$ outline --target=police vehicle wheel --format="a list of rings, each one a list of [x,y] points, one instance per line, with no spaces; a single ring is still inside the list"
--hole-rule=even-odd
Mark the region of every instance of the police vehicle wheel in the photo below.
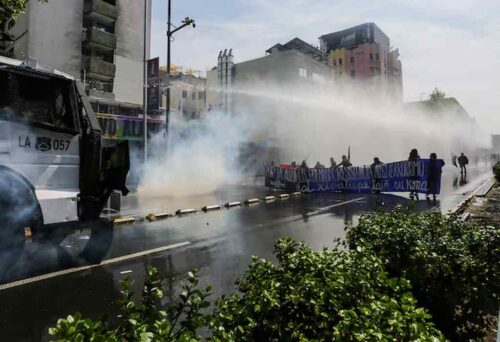
[[[41,211],[35,195],[30,187],[21,178],[11,171],[6,169],[0,169],[0,257],[2,264],[10,267],[16,262],[19,255],[23,250],[25,243],[25,227],[29,226],[34,227],[34,222],[42,220]]]
[[[113,236],[113,223],[102,220],[93,220],[86,225],[90,225],[91,233],[88,243],[80,255],[83,259],[89,263],[93,264],[100,263],[104,258],[108,252],[110,248],[112,242]]]

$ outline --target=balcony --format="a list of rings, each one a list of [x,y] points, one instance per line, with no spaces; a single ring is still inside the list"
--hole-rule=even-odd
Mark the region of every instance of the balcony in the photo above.
[[[94,79],[107,81],[111,80],[115,77],[116,67],[114,64],[95,57],[86,56],[85,59],[84,64],[87,76],[88,77]]]
[[[106,49],[111,50],[116,48],[116,36],[115,34],[104,31],[97,28],[90,28],[87,33],[86,40],[85,39],[86,44],[90,47],[95,47],[102,50]]]
[[[117,9],[115,5],[109,3],[102,0],[85,0],[84,7],[84,11],[86,15],[93,19],[99,20],[108,23],[117,20]]]

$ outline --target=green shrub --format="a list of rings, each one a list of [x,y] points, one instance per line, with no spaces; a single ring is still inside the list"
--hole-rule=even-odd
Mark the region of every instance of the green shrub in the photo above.
[[[189,274],[189,285],[183,285],[179,303],[160,304],[163,295],[157,269],[150,268],[142,295],[142,303],[138,305],[131,301],[130,280],[123,282],[120,323],[116,329],[103,322],[84,319],[78,314],[58,321],[55,328],[50,329],[50,334],[61,340],[94,341],[197,341],[203,339],[198,333],[199,329],[208,335],[204,338],[213,341],[355,341],[378,340],[408,341],[412,340],[429,341],[445,340],[430,320],[430,316],[425,309],[417,307],[406,280],[398,278],[389,278],[378,258],[360,249],[353,251],[342,251],[337,248],[315,252],[303,244],[299,244],[287,239],[278,240],[275,250],[278,264],[255,258],[244,275],[237,283],[237,292],[217,300],[213,311],[202,314],[202,309],[210,306],[206,300],[211,289],[199,290],[196,275]]]
[[[494,320],[499,306],[500,268],[500,242],[498,229],[491,227],[479,227],[463,222],[452,216],[447,218],[439,213],[419,213],[398,207],[393,213],[374,213],[366,214],[361,217],[358,225],[348,228],[346,242],[349,248],[365,248],[372,251],[384,261],[385,268],[392,277],[403,277],[409,280],[418,303],[429,310],[437,326],[445,335],[453,340],[478,339],[494,327]]]
[[[79,313],[58,320],[56,327],[49,329],[49,334],[61,341],[91,341],[95,342],[106,341],[196,341],[202,339],[197,333],[197,329],[207,326],[210,316],[201,313],[202,308],[206,308],[211,305],[206,299],[210,294],[210,288],[198,289],[198,281],[195,271],[188,273],[188,284],[182,284],[178,302],[165,306],[160,303],[163,298],[162,281],[156,268],[149,268],[142,292],[142,302],[139,306],[131,299],[134,294],[131,290],[132,280],[127,277],[121,284],[121,298],[119,302],[121,315],[119,315],[120,323],[117,329],[112,328],[104,321],[94,321],[87,319],[82,319]]]
[[[500,161],[498,161],[493,167],[493,172],[497,181],[500,182]]]
[[[429,321],[430,317],[424,309],[417,307],[407,281],[399,278],[389,278],[378,258],[361,250],[350,252],[337,249],[325,249],[319,252],[313,251],[304,244],[299,244],[288,239],[280,239],[275,248],[275,254],[278,260],[277,264],[255,258],[244,276],[237,283],[239,292],[218,301],[211,326],[215,339],[222,341],[365,341],[385,340],[404,341],[418,340],[422,341],[443,340],[442,336]]]

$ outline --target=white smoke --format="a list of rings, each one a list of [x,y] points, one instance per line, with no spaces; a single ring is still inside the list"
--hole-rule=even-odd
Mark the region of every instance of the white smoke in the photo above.
[[[154,138],[156,156],[147,166],[138,192],[144,196],[171,196],[175,197],[211,193],[222,185],[242,182],[249,176],[242,174],[241,146],[253,142],[269,148],[275,148],[280,152],[272,157],[281,163],[300,162],[305,159],[311,168],[318,161],[328,166],[330,156],[337,160],[351,148],[351,161],[355,165],[370,164],[375,156],[386,162],[405,160],[411,148],[418,148],[421,158],[427,158],[433,151],[449,165],[451,155],[462,152],[471,153],[478,147],[487,144],[477,139],[478,134],[472,122],[466,122],[454,113],[440,112],[434,117],[418,109],[405,110],[402,102],[374,95],[369,90],[354,85],[339,87],[332,85],[274,84],[260,80],[253,80],[232,90],[233,113],[209,112],[206,118],[200,121],[185,121],[177,117],[172,123],[173,132],[169,152],[165,152],[163,135]],[[256,164],[254,170],[263,167]]]
[[[172,115],[171,120],[170,138],[167,143],[162,133],[152,139],[151,149],[153,157],[148,163],[145,169],[143,178],[138,189],[139,194],[143,196],[156,197],[162,196],[177,197],[211,193],[223,184],[234,184],[243,181],[238,158],[240,148],[242,144],[249,141],[259,125],[252,121],[246,116],[230,116],[219,111],[212,111],[203,121],[193,120],[186,120],[178,115]]]

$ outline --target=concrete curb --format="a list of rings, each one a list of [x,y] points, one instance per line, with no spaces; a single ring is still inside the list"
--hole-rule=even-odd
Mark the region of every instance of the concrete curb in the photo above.
[[[476,194],[477,197],[486,197],[486,196],[493,187],[495,185],[496,181],[494,177],[492,177],[481,186],[479,188]]]
[[[465,198],[453,208],[451,210],[450,209],[446,215],[449,216],[457,214],[461,214],[461,218],[464,220],[468,219],[470,215],[466,215],[465,210],[469,204],[483,187],[490,182],[491,182],[491,179],[495,176],[491,176],[491,177],[482,183],[473,191]],[[495,182],[494,182],[488,190],[489,191]]]
[[[206,212],[210,211],[219,210],[221,209],[221,205],[212,205],[210,206],[204,206],[202,209],[202,211]]]
[[[248,206],[258,205],[262,202],[267,202],[265,203],[273,202],[277,200],[286,200],[292,197],[296,197],[302,195],[301,191],[288,194],[288,193],[272,196],[274,195],[266,196],[262,199],[256,198],[251,198],[241,202],[239,201],[227,202],[221,205],[208,205],[203,207],[199,210],[191,208],[187,209],[179,209],[173,214],[169,212],[152,212],[145,214],[136,214],[128,216],[112,218],[108,218],[107,220],[117,225],[127,224],[144,221],[153,222],[177,216],[182,216],[196,213],[200,211],[207,212],[219,210],[224,207],[228,209],[236,207],[241,207],[243,203]],[[26,238],[31,237],[31,230],[25,232]]]
[[[112,220],[113,224],[120,225],[120,224],[133,223],[137,220],[136,219],[135,217],[128,216],[130,217],[126,217],[116,218]]]
[[[196,213],[196,209],[180,209],[176,211],[175,214],[180,216],[183,215],[191,214]]]
[[[241,206],[241,202],[237,201],[233,202],[228,202],[224,205],[226,208],[230,208],[238,206]]]
[[[166,219],[175,215],[172,214],[167,212],[162,212],[160,213],[149,213],[145,218],[147,221],[152,222],[159,220]]]

